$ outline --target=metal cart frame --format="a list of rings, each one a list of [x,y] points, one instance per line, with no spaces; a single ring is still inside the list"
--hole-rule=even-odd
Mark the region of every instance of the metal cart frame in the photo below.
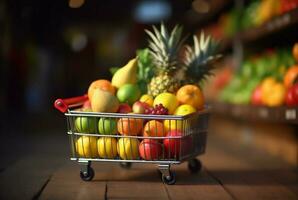
[[[167,184],[175,184],[176,180],[175,173],[170,170],[171,164],[179,164],[185,161],[188,161],[188,167],[191,172],[198,172],[202,167],[201,163],[196,157],[204,153],[205,152],[208,128],[209,111],[208,109],[184,116],[166,115],[153,115],[137,114],[115,113],[101,113],[80,111],[73,109],[80,106],[88,99],[87,95],[65,99],[57,99],[53,105],[60,111],[64,113],[67,119],[67,132],[70,138],[71,154],[71,160],[76,161],[81,165],[80,177],[85,181],[89,181],[93,179],[95,173],[90,164],[95,161],[106,162],[118,162],[122,168],[130,168],[132,163],[146,163],[157,164],[161,175],[162,181]],[[128,141],[135,140],[141,141],[146,139],[147,140],[162,141],[167,140],[173,144],[172,148],[165,148],[165,145],[161,144],[162,148],[162,155],[158,155],[157,157],[151,156],[151,149],[150,152],[150,157],[140,158],[140,156],[128,159],[118,156],[112,158],[108,158],[91,155],[89,149],[87,149],[85,154],[79,153],[77,141],[80,137],[109,138],[115,138],[118,142],[120,138],[127,138]],[[98,130],[89,133],[80,131],[76,127],[75,120],[82,117],[90,119],[113,119],[118,122],[125,118],[129,121],[136,120],[144,120],[142,121],[156,120],[160,121],[167,120],[173,120],[177,126],[178,121],[181,125],[180,135],[168,136],[153,136],[113,134],[101,134]],[[107,152],[107,147],[104,145],[104,151]],[[127,154],[126,148],[124,144],[124,152]],[[85,147],[83,143],[81,149]],[[142,131],[145,127],[141,127]],[[88,121],[88,128],[90,125]],[[118,150],[118,143],[117,145],[117,152]],[[146,152],[144,148],[145,156]],[[91,144],[89,139],[89,144]]]

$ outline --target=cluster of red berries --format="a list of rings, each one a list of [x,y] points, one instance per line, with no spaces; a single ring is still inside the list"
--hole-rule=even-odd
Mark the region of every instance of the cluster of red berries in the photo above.
[[[162,104],[157,104],[159,105],[155,105],[155,107],[146,108],[145,110],[145,114],[160,115],[168,115],[168,109],[163,106]]]

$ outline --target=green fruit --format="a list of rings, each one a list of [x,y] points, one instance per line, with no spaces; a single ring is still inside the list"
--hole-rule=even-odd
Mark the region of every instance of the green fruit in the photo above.
[[[98,130],[100,134],[107,135],[112,135],[117,133],[117,123],[116,119],[110,118],[101,118],[98,123]]]
[[[137,85],[131,84],[125,84],[119,88],[117,92],[117,96],[118,100],[122,103],[127,103],[131,105],[140,98],[141,94],[141,92]]]
[[[75,127],[78,132],[89,133],[96,133],[97,125],[97,119],[93,117],[77,117],[75,120]]]

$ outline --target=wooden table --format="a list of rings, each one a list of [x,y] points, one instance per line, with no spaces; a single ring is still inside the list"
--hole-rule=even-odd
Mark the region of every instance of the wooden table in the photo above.
[[[79,177],[79,165],[75,162],[68,160],[68,141],[66,135],[49,132],[15,140],[7,140],[6,150],[1,150],[3,157],[0,168],[0,199],[48,199],[52,200],[61,199],[164,199],[218,199],[222,200],[229,199],[282,199],[298,199],[298,178],[297,169],[281,161],[253,148],[239,145],[234,141],[229,142],[225,141],[219,136],[215,134],[209,134],[207,153],[200,158],[203,163],[203,170],[197,174],[191,174],[187,169],[186,163],[172,168],[177,173],[177,181],[176,185],[169,186],[162,183],[155,165],[134,164],[131,169],[123,169],[116,163],[112,164],[106,163],[92,163],[96,173],[94,180],[90,182],[83,182]],[[17,148],[19,153],[13,153],[9,150]],[[26,146],[19,145],[27,139]]]

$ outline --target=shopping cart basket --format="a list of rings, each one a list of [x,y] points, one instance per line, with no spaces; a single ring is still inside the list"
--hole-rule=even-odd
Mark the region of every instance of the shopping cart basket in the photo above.
[[[198,172],[201,168],[201,163],[196,157],[204,153],[206,145],[208,126],[208,120],[209,114],[208,109],[184,116],[166,115],[155,115],[116,113],[103,113],[82,111],[78,109],[89,97],[83,96],[65,99],[57,99],[54,104],[57,109],[65,114],[67,122],[67,132],[69,136],[71,149],[71,160],[77,161],[81,166],[80,177],[85,181],[89,181],[93,179],[95,173],[91,166],[91,161],[114,162],[118,162],[122,167],[129,168],[132,163],[148,163],[157,164],[158,168],[161,173],[162,181],[167,184],[175,184],[176,180],[175,173],[170,170],[171,164],[179,164],[188,160],[188,167],[191,172]],[[167,127],[158,125],[168,123]]]

